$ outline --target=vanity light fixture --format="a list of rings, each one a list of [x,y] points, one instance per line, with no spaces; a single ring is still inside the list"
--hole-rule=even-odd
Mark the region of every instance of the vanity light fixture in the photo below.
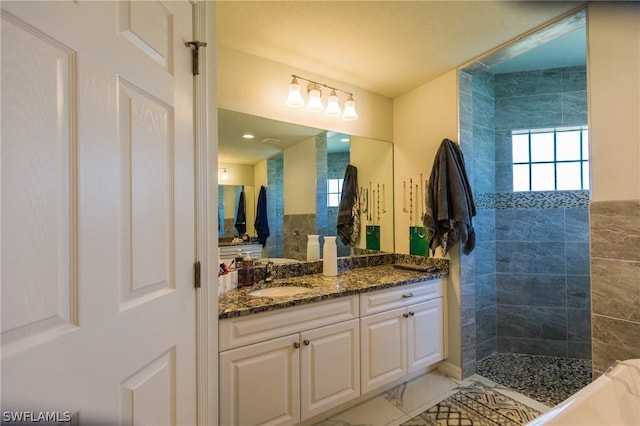
[[[219,168],[218,171],[219,178],[223,180],[228,180],[229,176],[228,177],[227,169],[225,168]],[[222,170],[222,174],[221,172]]]
[[[300,86],[296,77],[294,75],[291,82],[289,85],[289,94],[285,103],[289,107],[295,108],[300,107],[304,105],[304,101],[300,92]]]
[[[333,88],[328,98],[328,102],[327,107],[325,111],[325,115],[334,117],[342,115],[342,111],[339,104],[339,100],[335,90]]]
[[[324,105],[321,99],[321,90],[319,85],[314,83],[309,85],[308,90],[309,99],[307,105],[307,110],[310,112],[320,112],[324,110]]]
[[[355,102],[354,102],[352,94],[350,94],[345,102],[345,106],[343,116],[342,114],[342,119],[348,121],[355,120],[359,117],[358,116],[355,109]]]
[[[292,79],[289,85],[289,93],[285,103],[288,107],[297,108],[304,105],[304,101],[302,97],[299,84],[298,79],[308,82],[307,87],[308,100],[306,109],[310,112],[319,112],[324,111],[325,115],[333,117],[341,116],[342,119],[347,121],[354,120],[358,118],[355,108],[355,103],[352,93],[311,80],[296,75],[292,75]],[[322,101],[322,88],[332,89],[329,95],[326,110]],[[341,92],[347,95],[344,105],[344,110],[341,109],[337,92]]]
[[[254,139],[255,137],[254,135],[249,133],[246,133],[242,135],[242,138],[247,139]]]

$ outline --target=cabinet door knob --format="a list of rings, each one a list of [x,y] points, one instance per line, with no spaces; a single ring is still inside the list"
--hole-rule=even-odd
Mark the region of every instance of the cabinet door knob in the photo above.
[[[413,312],[409,312],[410,317],[411,316],[414,316],[415,313]]]
[[[296,349],[300,347],[300,343],[298,342],[294,342],[293,345],[295,349],[296,347]]]
[[[405,318],[406,318],[410,315],[408,313],[404,313],[403,316]]]
[[[405,298],[409,298],[414,296],[413,293],[409,292],[411,293],[403,294],[402,297]]]
[[[307,339],[304,339],[303,341],[304,345],[308,346],[310,343],[311,342]]]

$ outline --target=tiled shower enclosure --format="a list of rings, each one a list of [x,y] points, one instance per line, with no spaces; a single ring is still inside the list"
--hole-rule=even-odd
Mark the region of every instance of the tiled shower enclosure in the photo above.
[[[511,132],[517,130],[587,125],[586,68],[581,66],[575,67],[492,75],[487,70],[472,74],[460,72],[460,107],[461,147],[464,153],[478,211],[474,223],[477,235],[476,250],[469,256],[462,255],[462,354],[463,376],[475,373],[475,362],[495,352],[505,352],[587,359],[591,358],[588,191],[513,192],[512,179]]]

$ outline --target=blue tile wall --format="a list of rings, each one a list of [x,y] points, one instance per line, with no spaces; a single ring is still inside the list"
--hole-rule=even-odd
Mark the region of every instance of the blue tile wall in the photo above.
[[[558,69],[495,75],[496,155],[495,222],[497,289],[497,350],[503,352],[516,352],[542,355],[590,358],[589,279],[589,246],[588,191],[513,193],[512,188],[510,131],[516,129],[539,128],[587,124],[586,81],[586,67],[571,67]]]
[[[584,358],[590,358],[590,303],[588,191],[517,193],[512,192],[511,131],[515,129],[544,128],[587,124],[586,67],[565,68],[495,75],[485,72],[460,75],[460,114],[461,142],[467,161],[473,168],[473,188],[478,213],[474,220],[477,242],[474,258],[475,266],[476,360],[482,359],[495,351]]]
[[[495,243],[495,212],[492,201],[486,209],[481,203],[477,204],[477,215],[474,221],[477,239],[476,248],[473,253],[475,265],[475,307],[476,311],[475,326],[476,330],[475,349],[476,360],[482,359],[494,352],[497,344],[496,323],[496,284]],[[472,188],[475,193],[490,194],[495,192],[496,180],[495,164],[496,150],[494,82],[493,75],[487,72],[481,72],[473,75],[471,83],[472,109],[470,123],[467,127],[471,133],[470,143],[463,152],[470,152],[472,156],[467,158],[467,163],[471,163],[473,169]]]
[[[477,357],[476,352],[477,339],[476,314],[476,267],[475,252],[468,256],[462,256],[461,261],[461,282],[462,286],[461,305],[461,334],[463,338],[461,344],[463,378],[475,374],[476,370],[475,361]],[[459,78],[460,131],[460,138],[459,142],[464,156],[467,175],[471,183],[473,189],[476,185],[475,171],[477,167],[475,160],[474,127],[474,110],[473,79],[470,74],[460,71]],[[489,103],[486,107],[492,107]]]
[[[315,227],[314,234],[325,235],[336,235],[330,232],[330,225],[327,204],[327,180],[329,176],[328,169],[328,163],[327,140],[326,134],[316,135],[316,206]]]
[[[283,224],[284,208],[283,165],[283,157],[281,154],[267,160],[267,203],[268,211],[267,215],[270,231],[270,235],[267,239],[266,248],[266,253],[267,257],[284,257],[284,241]]]
[[[498,305],[497,311],[497,315],[499,319],[497,324],[498,336],[536,339],[555,340],[566,340],[567,334],[567,308],[532,306],[522,306]]]
[[[494,274],[496,271],[496,246],[495,241],[489,241],[485,242],[477,242],[474,250],[475,260],[475,267],[476,279],[480,276],[487,274]]]
[[[537,274],[517,274],[501,273],[497,275],[497,304],[500,306],[529,306],[552,307],[566,307],[565,284],[565,278],[564,274],[548,274],[543,271]]]
[[[554,93],[560,93],[562,90],[562,84],[563,78],[561,69],[542,70],[528,71],[515,73],[499,74],[495,76],[495,98],[519,98],[545,94]]]
[[[520,241],[496,241],[496,270],[500,273],[516,273],[533,274],[542,271],[552,274],[565,274],[565,260],[563,254],[564,243],[560,242]]]
[[[480,275],[476,277],[476,287],[475,285],[476,292],[475,305],[477,310],[488,308],[495,307],[497,303],[497,279],[496,274],[486,274],[484,275]]]

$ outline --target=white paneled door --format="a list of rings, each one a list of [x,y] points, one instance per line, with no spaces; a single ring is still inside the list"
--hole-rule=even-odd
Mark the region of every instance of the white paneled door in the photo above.
[[[193,79],[191,72],[191,51],[184,44],[192,38],[192,7],[189,2],[124,1],[2,1],[2,43],[1,238],[2,416],[50,418],[77,417],[82,424],[196,424],[195,292],[192,273],[195,259],[194,190]]]

